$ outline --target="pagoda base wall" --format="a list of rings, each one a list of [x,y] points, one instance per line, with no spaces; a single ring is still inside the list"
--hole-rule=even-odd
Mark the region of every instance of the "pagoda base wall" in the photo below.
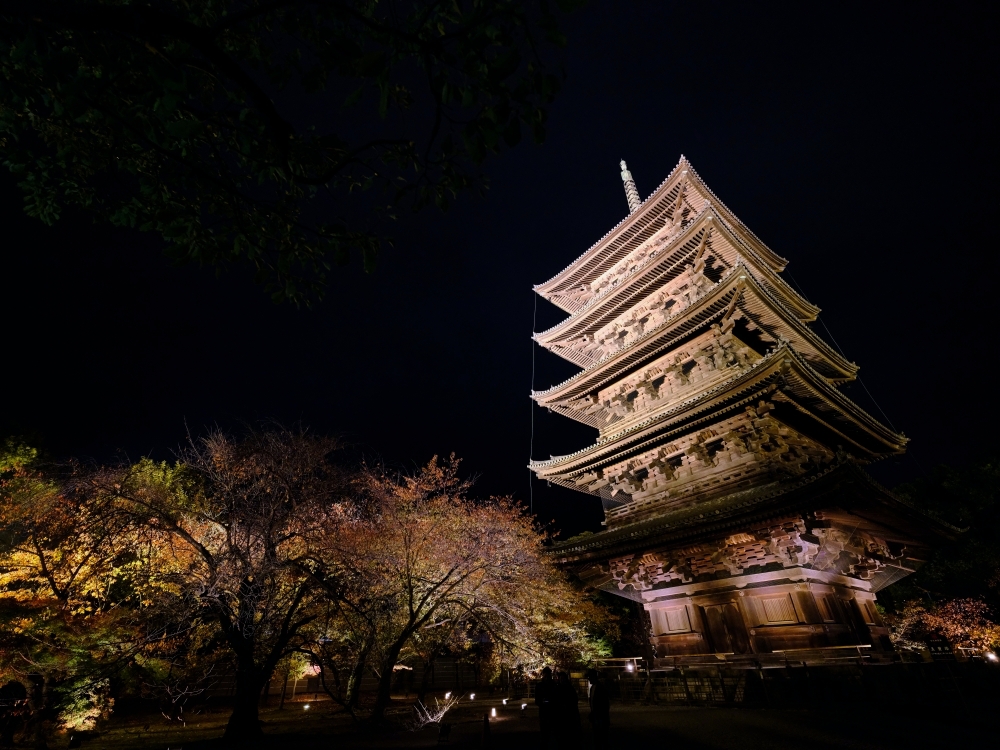
[[[755,654],[777,654],[832,649],[865,649],[868,654],[892,651],[888,632],[876,608],[876,598],[866,582],[807,569],[797,568],[649,591],[642,592],[643,603],[650,619],[650,637],[654,658],[661,659],[684,656],[713,655],[725,659]]]

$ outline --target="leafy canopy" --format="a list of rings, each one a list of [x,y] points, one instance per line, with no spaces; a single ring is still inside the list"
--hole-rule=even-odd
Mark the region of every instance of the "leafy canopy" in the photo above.
[[[1000,610],[1000,546],[994,530],[1000,519],[1000,451],[994,449],[963,465],[935,467],[919,480],[896,487],[895,491],[917,508],[966,530],[956,540],[938,549],[917,573],[904,579],[879,594],[880,599],[891,609],[910,599],[927,599],[941,601],[956,598],[984,599],[995,609]]]
[[[589,662],[608,654],[605,646],[589,635],[595,624],[604,624],[604,613],[568,580],[544,549],[545,538],[522,508],[509,498],[471,499],[471,482],[459,476],[459,461],[453,456],[442,461],[435,457],[415,475],[403,477],[367,466],[356,478],[356,511],[336,523],[319,524],[309,536],[314,555],[310,563],[316,581],[329,593],[336,610],[329,629],[329,638],[355,644],[355,650],[371,651],[379,682],[373,713],[380,716],[389,703],[393,669],[411,654],[427,660],[435,648],[457,652],[477,643],[494,675],[502,667],[531,670],[549,662],[568,664]]]
[[[953,644],[982,649],[1000,644],[1000,627],[996,623],[996,613],[1000,611],[1000,547],[994,530],[1000,518],[1000,453],[994,448],[964,465],[935,467],[918,480],[896,487],[895,491],[918,509],[965,529],[954,541],[939,548],[917,572],[879,593],[880,602],[886,608],[892,637],[899,648],[921,649],[925,638],[942,637]]]
[[[65,729],[89,729],[112,709],[107,669],[129,659],[136,636],[135,600],[129,580],[142,553],[135,546],[128,519],[121,518],[109,504],[95,499],[80,489],[78,467],[65,467],[59,477],[41,463],[36,450],[14,440],[0,445],[0,685],[14,680],[29,688],[33,706],[28,728],[36,739],[44,735],[43,719],[57,718]]]
[[[164,713],[175,718],[222,673],[234,677],[233,709],[225,732],[229,739],[259,735],[258,708],[260,693],[269,679],[317,667],[326,692],[351,711],[361,680],[367,669],[379,676],[374,715],[388,707],[393,673],[403,661],[449,653],[472,657],[494,677],[504,668],[529,672],[546,663],[588,663],[609,653],[594,631],[614,631],[614,620],[557,567],[533,518],[509,498],[472,499],[456,458],[434,459],[409,477],[368,465],[353,469],[335,462],[336,441],[276,427],[235,438],[216,432],[189,444],[174,464],[143,460],[119,466],[43,465],[32,448],[13,442],[0,449],[0,682],[11,678],[38,694],[28,718],[41,738],[56,717],[66,728],[91,728],[113,708],[114,700],[129,694],[159,697]]]
[[[5,166],[18,178],[28,214],[52,224],[68,206],[82,207],[104,222],[161,234],[174,258],[221,268],[248,263],[274,300],[307,303],[320,297],[330,269],[360,252],[366,269],[374,268],[385,225],[398,205],[446,207],[459,192],[486,188],[478,167],[488,155],[517,144],[526,130],[539,143],[545,138],[545,109],[559,89],[546,55],[563,41],[548,3],[519,0],[150,0],[38,0],[6,5],[0,25],[0,146]],[[576,2],[558,0],[564,10]]]

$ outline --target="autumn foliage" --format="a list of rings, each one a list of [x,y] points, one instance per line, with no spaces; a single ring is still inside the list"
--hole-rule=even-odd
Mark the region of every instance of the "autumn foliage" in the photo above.
[[[474,503],[466,497],[471,484],[458,476],[458,461],[453,457],[444,462],[434,459],[415,476],[398,478],[370,467],[359,474],[355,493],[365,500],[338,518],[338,523],[324,524],[313,541],[316,556],[314,575],[327,586],[339,587],[329,593],[343,615],[341,633],[371,654],[380,678],[375,713],[380,713],[388,704],[392,669],[406,648],[426,659],[446,645],[468,643],[472,634],[489,645],[488,661],[495,667],[533,668],[550,659],[578,662],[596,657],[595,644],[588,637],[582,623],[599,617],[587,600],[565,582],[563,575],[543,552],[540,535],[518,505],[505,497]]]
[[[907,602],[898,613],[890,613],[886,618],[890,628],[890,636],[897,648],[919,651],[926,648],[926,641],[931,638],[939,638],[954,646],[983,651],[996,647],[1000,642],[1000,626],[995,621],[988,605],[982,599],[967,598],[948,600],[939,604],[928,605],[916,600]]]
[[[410,476],[378,466],[345,466],[335,441],[288,429],[255,430],[238,439],[217,432],[189,444],[172,464],[147,460],[115,467],[43,466],[30,448],[10,443],[0,459],[0,681],[24,686],[27,722],[23,730],[41,746],[51,731],[92,729],[122,697],[156,700],[168,718],[180,717],[187,702],[205,691],[223,674],[236,682],[227,738],[259,734],[258,699],[268,682],[304,668],[317,670],[325,693],[353,714],[358,707],[360,679],[366,672],[379,678],[373,713],[379,717],[388,703],[393,671],[400,662],[429,664],[442,653],[474,655],[490,677],[505,669],[530,671],[548,663],[586,663],[606,652],[592,631],[609,628],[607,614],[573,586],[545,553],[545,536],[510,498],[472,499],[456,459],[434,460]]]

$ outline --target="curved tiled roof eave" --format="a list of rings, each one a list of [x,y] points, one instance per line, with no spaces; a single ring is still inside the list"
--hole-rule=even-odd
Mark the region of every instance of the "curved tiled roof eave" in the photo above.
[[[732,503],[727,510],[738,512],[752,505],[759,505],[771,499],[809,485],[841,468],[845,463],[835,462],[819,471],[791,482],[774,481],[764,485],[735,492],[715,499],[724,500],[743,497],[748,498],[743,502]],[[600,540],[588,538],[586,542],[581,541],[573,542],[576,549],[582,550],[597,546],[611,537],[617,538],[634,536],[637,527],[647,527],[647,531],[651,533],[664,528],[677,529],[698,524],[705,519],[696,516],[696,511],[705,509],[700,508],[686,508],[677,514],[658,519],[659,523],[650,523],[650,519],[641,519],[600,532],[592,536],[607,535]],[[563,551],[570,551],[574,548],[563,548]],[[679,521],[675,520],[679,515],[683,519]],[[553,545],[554,552],[559,545]]]
[[[773,391],[778,386],[772,380],[777,378],[778,374],[773,374],[762,380],[745,388],[719,409],[718,405],[705,405],[690,413],[691,420],[679,425],[666,420],[666,424],[659,424],[660,420],[651,418],[633,426],[638,432],[624,441],[602,440],[588,448],[595,450],[595,455],[573,468],[562,469],[560,473],[570,473],[581,470],[602,467],[620,460],[619,455],[622,450],[639,451],[648,449],[694,427],[718,420],[720,416],[737,410],[769,391]],[[617,434],[622,435],[632,431],[631,427]],[[555,474],[546,474],[545,478],[555,478]]]
[[[543,391],[531,391],[531,398],[540,403],[543,398],[574,383],[603,365],[620,358],[624,358],[638,347],[661,333],[665,329],[678,323],[681,318],[697,313],[696,307],[707,307],[711,302],[711,297],[719,295],[725,289],[727,284],[738,280],[738,274],[741,268],[746,272],[755,290],[764,299],[768,301],[783,313],[792,326],[797,318],[792,311],[788,310],[780,300],[776,298],[755,277],[752,269],[743,264],[736,264],[711,288],[704,293],[690,306],[672,316],[656,327],[621,349],[599,360],[566,380]],[[798,330],[816,349],[829,358],[836,368],[846,373],[856,374],[858,367],[831,348],[825,341],[803,323]],[[610,377],[594,387],[598,387],[614,377]],[[838,381],[851,378],[831,378]]]
[[[791,313],[807,322],[814,320],[820,312],[820,308],[807,300],[789,285],[758,256],[752,247],[747,246],[719,213],[711,206],[707,206],[691,222],[685,230],[679,233],[654,257],[650,257],[622,277],[622,281],[594,296],[568,317],[545,330],[533,334],[532,338],[542,346],[552,342],[567,329],[578,323],[600,302],[614,299],[615,294],[625,295],[629,284],[656,269],[658,263],[669,257],[671,249],[692,240],[708,219],[717,220],[733,245],[738,247],[738,253],[755,262],[748,270],[762,273],[776,290],[788,297],[790,301],[800,308],[802,315]],[[784,308],[789,309],[789,305],[782,303]],[[676,267],[682,260],[671,266]]]
[[[706,216],[710,214],[717,215],[712,211],[711,206],[706,206],[682,231],[678,233],[654,256],[648,257],[641,263],[621,277],[621,282],[607,288],[596,294],[566,318],[546,330],[533,334],[533,338],[537,341],[565,327],[577,322],[599,302],[612,298],[615,293],[621,293],[627,286],[627,282],[649,271],[669,256],[671,249],[688,241],[701,229],[701,223]]]
[[[566,541],[563,546],[553,545],[551,552],[580,552],[633,538],[640,535],[647,536],[668,529],[675,532],[693,526],[703,526],[705,522],[705,506],[691,508],[657,519],[642,519],[599,532],[584,540]],[[725,521],[730,517],[743,515],[749,509],[813,484],[854,463],[847,461],[833,463],[819,471],[789,482],[776,481],[760,487],[750,488],[714,499],[718,502],[735,499],[743,501],[729,503],[724,510],[708,514],[710,520]],[[716,504],[709,500],[709,505]]]
[[[738,517],[754,506],[760,506],[777,497],[803,489],[819,482],[837,472],[849,472],[882,496],[884,502],[901,506],[952,538],[963,530],[928,514],[884,487],[853,461],[848,459],[835,462],[815,473],[799,478],[792,482],[774,482],[762,487],[752,488],[718,498],[718,502],[735,499],[743,502],[729,503],[722,512],[709,514],[711,518],[722,522],[733,516]],[[585,553],[590,550],[616,544],[641,536],[645,537],[660,533],[667,529],[677,532],[693,526],[702,526],[706,519],[695,514],[700,508],[690,509],[655,519],[641,519],[596,533],[583,539],[569,540],[555,544],[548,550],[552,554]]]
[[[743,246],[745,254],[749,254],[753,260],[757,260],[760,264],[759,270],[767,276],[770,282],[775,284],[783,294],[794,300],[806,315],[802,319],[806,322],[812,322],[819,314],[821,310],[818,306],[808,300],[801,294],[793,288],[775,271],[769,268],[767,264],[762,262],[753,248],[745,244],[739,234],[726,221],[724,216],[718,215],[719,220],[723,223],[723,228],[729,232],[730,239]]]
[[[832,386],[788,344],[782,344],[745,371],[718,385],[681,402],[669,409],[618,432],[604,437],[596,443],[569,454],[540,461],[531,461],[528,467],[534,471],[562,463],[568,463],[589,452],[593,452],[612,444],[631,433],[635,433],[657,422],[662,422],[700,401],[709,402],[713,396],[737,386],[741,380],[750,381],[761,367],[780,367],[788,356],[816,383],[830,395],[845,412],[852,413],[861,427],[865,421],[871,426],[867,431],[887,445],[896,444],[904,447],[908,439],[883,425]],[[691,417],[712,406],[704,403],[701,409],[691,411]],[[739,396],[742,390],[734,390],[732,396]],[[751,387],[749,381],[745,387]]]
[[[762,284],[755,278],[751,271],[750,278],[761,298],[769,302],[777,308],[780,317],[782,311],[792,327],[801,335],[808,340],[811,345],[830,359],[842,372],[851,373],[851,377],[855,376],[859,368],[856,364],[847,360],[845,356],[835,350],[803,322],[794,315],[793,311],[789,310],[782,300],[776,297]]]
[[[750,236],[771,259],[768,265],[772,265],[779,271],[785,267],[787,260],[775,253],[752,232],[712,191],[686,158],[682,155],[678,163],[670,173],[640,206],[637,210],[624,218],[595,243],[565,268],[547,281],[532,287],[534,291],[549,300],[549,290],[561,281],[580,265],[598,254],[603,245],[630,224],[641,219],[651,206],[655,204],[675,178],[686,169],[689,175],[714,203],[718,204],[733,220],[738,226]]]
[[[712,198],[713,202],[717,202],[737,223],[746,232],[763,248],[775,258],[778,262],[774,264],[780,272],[788,264],[788,260],[773,251],[743,222],[736,215],[725,203],[718,198],[700,175],[689,162],[687,162],[689,171],[697,180],[698,182]],[[686,160],[682,155],[682,160]]]
[[[785,347],[793,359],[808,372],[816,375],[815,382],[822,384],[823,395],[838,403],[844,410],[849,410],[869,424],[872,429],[873,435],[876,431],[882,433],[900,446],[905,446],[910,439],[883,424],[830,384],[825,382],[815,370],[793,347]],[[885,442],[889,442],[888,438],[882,438]]]
[[[683,156],[675,167],[647,199],[645,199],[638,209],[624,218],[596,242],[561,271],[547,281],[533,286],[533,290],[545,297],[544,288],[553,285],[559,281],[588,257],[596,255],[601,246],[613,235],[631,220],[636,218],[643,213],[646,206],[656,197],[681,169],[681,167],[685,160]]]
[[[655,328],[647,332],[621,349],[599,360],[580,372],[575,374],[566,380],[543,391],[531,391],[531,398],[537,402],[541,403],[541,399],[576,382],[603,365],[610,364],[610,361],[629,354],[640,345],[649,341],[662,332],[664,328],[683,321],[675,319],[685,317],[681,312],[674,316]],[[594,389],[604,385],[616,376],[613,374],[593,385]],[[720,309],[701,322],[706,323],[722,314],[726,311]],[[699,298],[699,302],[707,299],[708,293]],[[680,335],[687,335],[686,331]],[[658,353],[656,349],[653,354]]]
[[[613,353],[606,356],[561,383],[543,391],[532,391],[532,397],[545,395],[578,379],[599,366],[626,353],[635,346],[646,341],[660,332],[665,328],[678,322],[683,318],[692,314],[692,309],[705,303],[708,298],[718,293],[721,288],[736,275],[737,267],[734,266],[714,285],[700,296],[688,307],[674,314],[658,326],[645,333],[634,341]]]
[[[608,446],[630,433],[634,433],[654,423],[663,421],[687,407],[700,401],[709,401],[711,397],[743,380],[748,380],[755,375],[757,369],[775,364],[775,359],[782,349],[776,349],[763,357],[744,371],[708,390],[695,394],[664,411],[631,426],[620,432],[606,436],[596,443],[572,453],[540,461],[530,461],[529,468],[541,468],[569,461],[589,452]],[[700,412],[693,410],[692,415]],[[740,390],[733,394],[738,395]]]

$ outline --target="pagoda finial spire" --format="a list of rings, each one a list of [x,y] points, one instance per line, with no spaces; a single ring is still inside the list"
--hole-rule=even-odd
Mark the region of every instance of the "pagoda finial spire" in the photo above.
[[[634,213],[640,206],[642,202],[640,198],[634,181],[631,174],[628,169],[625,161],[621,159],[620,164],[622,170],[621,175],[624,185],[629,208],[629,214]]]

